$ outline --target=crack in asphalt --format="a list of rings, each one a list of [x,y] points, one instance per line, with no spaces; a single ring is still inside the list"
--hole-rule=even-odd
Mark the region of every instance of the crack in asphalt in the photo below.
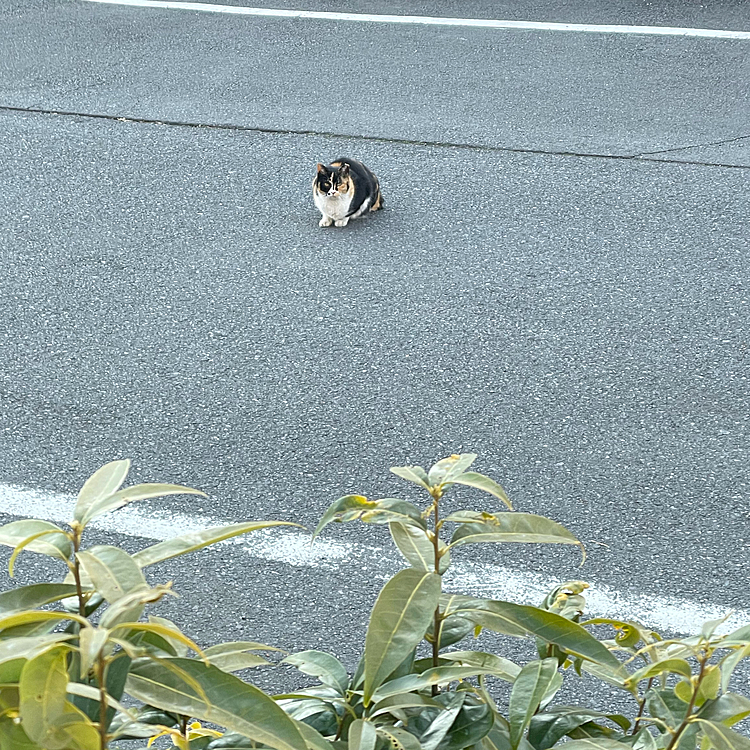
[[[655,155],[738,141],[750,137],[746,136],[719,142],[680,147],[658,151],[635,154],[608,154],[559,150],[551,150],[427,140],[348,134],[325,131],[247,126],[228,123],[201,123],[173,120],[49,109],[0,105],[0,112],[21,112],[33,114],[61,116],[143,124],[151,124],[200,129],[249,132],[282,135],[298,135],[395,144],[472,150],[485,152],[527,154],[641,162],[649,161],[653,163],[687,165],[747,170],[750,165],[743,165],[709,161],[670,159],[650,159]]]
[[[712,142],[708,142],[652,151],[639,153],[636,158],[643,158],[660,154],[677,152],[715,146],[721,146],[746,140],[750,140],[750,135],[744,135]]]

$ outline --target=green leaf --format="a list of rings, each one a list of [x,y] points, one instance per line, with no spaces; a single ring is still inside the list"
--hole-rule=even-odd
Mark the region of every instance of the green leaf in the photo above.
[[[290,522],[272,521],[265,522],[253,521],[217,527],[213,527],[199,531],[189,533],[163,541],[139,551],[132,556],[138,565],[142,568],[188,553],[201,549],[215,543],[256,530],[277,526],[294,526],[302,528],[299,524]]]
[[[158,663],[146,658],[133,661],[126,688],[128,694],[150,705],[184,715],[193,716],[202,721],[213,722],[278,750],[298,750],[306,744],[295,722],[268,696],[258,689],[215,667],[193,659],[175,658],[165,659]],[[196,690],[192,682],[197,682],[205,696]]]
[[[551,747],[572,730],[594,719],[601,718],[607,718],[617,723],[623,729],[629,728],[630,722],[622,715],[608,714],[575,706],[560,706],[532,716],[529,726],[528,738],[532,746],[538,750],[546,750]]]
[[[424,529],[426,526],[419,509],[410,503],[399,499],[389,498],[372,501],[363,496],[357,495],[350,495],[339,498],[327,509],[317,526],[313,535],[313,541],[330,522],[344,522],[359,520],[366,523],[383,524],[394,522],[417,526]]]
[[[736,649],[722,659],[720,665],[722,674],[721,685],[722,693],[727,691],[730,679],[735,669],[739,662],[750,655],[750,644]]]
[[[422,750],[436,750],[443,741],[459,713],[467,696],[467,693],[454,693],[438,697],[442,699],[444,707],[432,720],[419,737]],[[424,716],[432,715],[424,712]]]
[[[76,594],[77,590],[75,585],[56,583],[39,583],[21,587],[0,593],[0,615],[16,611],[39,608],[44,605]]]
[[[421,746],[418,739],[406,730],[400,727],[388,726],[379,726],[376,733],[381,737],[385,738],[389,745],[394,750],[421,750]]]
[[[169,495],[180,494],[191,494],[206,497],[205,493],[195,489],[175,484],[152,483],[135,485],[102,497],[91,503],[85,513],[81,523],[85,525],[95,518],[124,506],[135,501]]]
[[[324,684],[334,688],[341,696],[345,694],[349,684],[349,678],[346,670],[339,660],[329,654],[314,650],[309,650],[289,655],[280,662],[292,665],[305,674],[315,676]]]
[[[56,525],[46,521],[31,519],[16,521],[0,527],[0,544],[15,548],[22,544],[31,537],[40,534],[45,534],[42,537],[35,539],[24,546],[27,550],[65,561],[69,560],[73,552],[72,542],[65,532]]]
[[[405,466],[403,467],[392,467],[390,471],[401,478],[419,485],[429,491],[430,487],[427,474],[421,466]]]
[[[106,610],[101,617],[100,626],[111,629],[122,623],[138,620],[143,611],[144,605],[158,601],[164,596],[169,594],[174,596],[170,586],[159,585],[153,588],[142,590],[138,589],[124,596]]]
[[[455,454],[440,460],[430,468],[428,475],[428,481],[433,487],[451,483],[456,481],[459,476],[464,475],[465,470],[473,463],[478,455],[471,453],[465,454]]]
[[[545,517],[526,513],[501,513],[495,515],[494,520],[481,523],[462,524],[455,532],[448,547],[451,548],[470,543],[517,543],[564,544],[575,545],[583,549],[581,542],[563,526]]]
[[[99,734],[96,728],[81,711],[66,699],[68,680],[66,665],[66,649],[61,648],[43,653],[28,661],[22,671],[19,685],[20,715],[24,729],[29,738],[47,750],[100,750]]]
[[[727,648],[735,646],[742,646],[750,644],[750,625],[746,625],[728,634],[721,638],[717,645],[723,648]]]
[[[440,625],[439,651],[461,640],[472,632],[474,628],[474,624],[469,620],[459,615],[454,615],[444,619]],[[435,642],[434,631],[434,623],[430,623],[425,635],[425,639],[431,644]]]
[[[0,716],[0,748],[12,750],[40,750],[40,746],[30,740],[24,731],[21,725],[15,722],[11,717],[7,716]]]
[[[412,674],[397,678],[383,684],[374,692],[373,698],[377,703],[392,696],[404,693],[418,691],[433,685],[441,685],[460,680],[483,673],[483,670],[473,666],[442,666],[428,669],[419,674]]]
[[[494,716],[490,706],[471,697],[467,697],[458,714],[445,737],[436,750],[462,750],[467,747],[475,746],[492,728],[494,720]]]
[[[690,678],[692,674],[692,670],[690,665],[685,659],[665,659],[651,663],[635,672],[627,679],[626,683],[633,686],[637,685],[641,680],[648,679],[666,673],[679,674]]]
[[[482,750],[512,750],[510,742],[509,730],[500,722],[498,717],[487,735],[481,740],[481,744],[478,747]]]
[[[466,472],[450,480],[454,483],[472,487],[488,493],[498,498],[511,510],[513,510],[512,505],[507,495],[502,487],[493,480],[486,476],[475,472]]]
[[[373,693],[389,675],[421,641],[439,603],[441,588],[441,579],[439,575],[409,568],[401,571],[388,581],[381,591],[374,606],[366,635],[364,677],[364,705],[369,705]]]
[[[521,667],[506,658],[479,651],[455,651],[441,654],[441,659],[454,661],[463,666],[476,667],[481,673],[491,675],[512,683],[521,671]]]
[[[672,690],[651,689],[645,695],[647,704],[650,714],[654,717],[662,720],[668,728],[674,730],[681,724],[685,717],[687,705],[676,696]]]
[[[428,538],[425,530],[419,527],[395,522],[390,522],[389,526],[392,537],[397,547],[407,561],[415,569],[434,572],[434,545]],[[444,542],[439,541],[439,550],[446,552],[439,559],[439,573],[443,574],[448,568],[450,563],[450,555]]]
[[[557,674],[558,664],[557,659],[550,658],[531,662],[525,665],[515,680],[511,693],[509,704],[509,712],[510,736],[512,747],[516,748],[532,717],[535,713]]]
[[[357,719],[349,725],[348,739],[348,743],[349,750],[375,750],[375,746],[377,741],[377,733],[375,727],[371,722],[361,719]]]
[[[573,740],[565,743],[565,750],[627,750],[631,746],[627,743],[603,737],[592,737],[592,738]]]
[[[750,700],[744,696],[733,693],[725,693],[716,699],[708,701],[701,707],[697,714],[698,717],[714,722],[730,726],[750,716]]]
[[[71,613],[65,613],[56,611],[38,610],[29,610],[5,615],[0,618],[0,631],[24,625],[54,621],[62,621],[73,620],[84,626],[88,625],[87,620]]]
[[[233,672],[242,669],[271,664],[261,656],[250,652],[257,650],[264,650],[281,651],[281,649],[271,647],[260,643],[243,641],[218,644],[209,648],[203,652],[211,663],[224,671]]]
[[[739,734],[733,730],[721,724],[697,718],[701,728],[710,741],[712,746],[718,750],[750,750],[750,739]]]
[[[436,703],[432,698],[412,692],[394,694],[381,700],[374,705],[370,713],[370,717],[374,719],[378,716],[383,714],[408,708],[421,708],[427,706],[441,708],[440,704]]]
[[[133,558],[125,551],[117,547],[105,545],[98,545],[77,553],[77,557],[81,566],[97,591],[111,604],[128,594],[149,588],[140,568]]]
[[[79,493],[74,511],[74,519],[81,524],[87,511],[93,503],[112,494],[121,486],[127,475],[130,465],[130,459],[109,462],[96,471],[85,483]]]
[[[602,644],[578,624],[554,613],[531,606],[493,600],[482,600],[464,596],[452,595],[446,599],[445,614],[461,614],[486,629],[514,636],[523,635],[529,633],[549,643],[553,643],[572,655],[608,666],[615,670],[622,670],[621,665],[614,655]]]

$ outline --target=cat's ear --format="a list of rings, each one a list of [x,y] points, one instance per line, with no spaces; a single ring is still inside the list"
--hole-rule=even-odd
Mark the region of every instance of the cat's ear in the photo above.
[[[320,174],[327,174],[328,170],[322,163],[318,163],[317,166],[317,173]]]
[[[349,165],[345,163],[341,165],[339,172],[340,176],[345,178],[349,175],[350,169]]]

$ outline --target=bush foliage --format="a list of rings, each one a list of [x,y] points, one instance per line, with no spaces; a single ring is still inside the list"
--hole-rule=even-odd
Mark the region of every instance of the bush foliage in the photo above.
[[[0,526],[0,543],[14,549],[8,563],[11,576],[20,552],[38,553],[62,561],[69,571],[63,582],[42,581],[0,593],[0,750],[104,750],[124,739],[141,739],[143,747],[164,735],[182,750],[265,748],[285,750],[546,750],[563,741],[567,750],[750,750],[750,741],[731,727],[750,714],[750,699],[729,689],[734,669],[750,652],[750,626],[718,636],[719,621],[706,623],[699,635],[668,639],[634,621],[584,617],[586,583],[571,580],[555,588],[539,607],[444,592],[442,582],[455,548],[472,544],[533,543],[583,546],[569,530],[545,517],[515,511],[500,484],[470,469],[476,455],[463,453],[440,460],[428,471],[416,466],[392,468],[395,475],[418,486],[427,496],[423,508],[396,497],[374,500],[350,494],[332,503],[319,522],[312,539],[333,521],[386,525],[407,566],[385,583],[372,609],[360,663],[352,675],[335,656],[315,650],[286,655],[281,662],[317,679],[318,685],[271,697],[234,673],[265,664],[277,648],[252,641],[229,642],[202,649],[172,622],[144,611],[172,592],[169,584],[149,586],[142,571],[146,567],[261,528],[293,524],[277,521],[238,523],[179,536],[130,554],[111,545],[82,546],[89,522],[134,501],[175,493],[203,494],[179,485],[145,484],[122,488],[130,462],[117,460],[102,467],[82,487],[67,527],[32,518]],[[630,712],[602,712],[583,706],[556,705],[553,700],[566,680],[577,680],[583,672],[620,690],[629,700]],[[483,629],[514,637],[535,639],[539,657],[521,666],[498,654],[459,647]],[[443,497],[456,484],[487,494],[504,511],[462,510],[444,514]],[[488,677],[511,684],[508,705],[499,705],[488,687]]]

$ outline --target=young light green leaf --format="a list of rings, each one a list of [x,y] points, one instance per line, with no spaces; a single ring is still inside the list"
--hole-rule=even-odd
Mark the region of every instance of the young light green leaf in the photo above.
[[[508,718],[510,726],[510,738],[512,747],[517,748],[522,736],[557,674],[558,662],[556,658],[549,658],[542,660],[532,661],[524,666],[514,682],[510,697]]]
[[[69,750],[100,750],[99,733],[83,712],[78,709],[66,699],[68,679],[65,648],[57,648],[43,653],[28,661],[23,667],[19,684],[20,716],[25,731],[31,740],[46,748],[65,748]]]
[[[696,720],[714,748],[717,750],[750,750],[750,739],[741,735],[735,731],[721,724],[698,718]]]
[[[201,549],[215,543],[260,529],[278,526],[293,526],[303,528],[300,524],[290,522],[272,521],[265,522],[259,521],[252,521],[210,528],[171,538],[144,549],[132,555],[136,563],[142,568]]]
[[[292,654],[283,659],[280,663],[286,663],[294,666],[303,673],[317,677],[322,683],[333,688],[342,696],[346,693],[349,683],[349,678],[345,668],[338,659],[331,655],[320,651],[309,650]]]
[[[197,653],[202,659],[206,659],[205,653],[194,641],[186,636],[175,626],[170,627],[153,621],[148,623],[136,622],[131,622],[119,623],[111,629],[112,634],[120,630],[135,631],[143,631],[157,634],[164,638],[181,642]]]
[[[175,484],[152,483],[135,485],[104,496],[96,500],[89,505],[82,520],[82,524],[86,525],[92,520],[104,514],[115,510],[135,501],[176,494],[191,494],[206,497],[205,493],[195,489]]]
[[[82,568],[91,581],[96,591],[102,595],[108,603],[112,604],[127,594],[149,588],[141,569],[132,557],[119,547],[104,545],[98,545],[77,553],[77,558]]]
[[[395,544],[404,557],[415,569],[434,572],[434,544],[428,539],[426,530],[412,525],[407,525],[396,522],[390,522],[389,528]],[[445,543],[439,540],[439,548],[443,553],[439,561],[439,573],[443,574],[448,568],[450,563],[450,554]]]
[[[114,493],[121,486],[127,475],[130,465],[130,459],[109,462],[96,471],[84,484],[78,495],[77,501],[74,511],[74,519],[82,524],[85,515],[90,506],[97,501]]]
[[[73,552],[73,545],[68,535],[56,525],[46,521],[34,519],[27,519],[13,522],[0,527],[0,544],[16,548],[21,544],[27,550],[62,560],[68,561]],[[45,534],[41,538],[29,539],[41,534]]]
[[[15,660],[24,659],[28,660],[62,642],[74,638],[72,633],[55,633],[33,636],[18,636],[4,640],[0,640],[0,664],[4,664]],[[86,627],[80,632],[86,632]]]
[[[454,595],[445,598],[445,606],[446,614],[461,614],[486,629],[513,636],[521,636],[527,633],[536,636],[549,643],[553,643],[572,655],[608,666],[615,670],[623,669],[618,660],[607,648],[578,624],[559,615],[531,606],[493,600],[483,600]]]
[[[453,483],[459,484],[475,488],[491,494],[499,499],[511,510],[513,510],[512,505],[504,489],[498,483],[486,476],[475,472],[466,472],[452,479]]]
[[[372,612],[366,636],[364,662],[364,706],[369,705],[374,692],[390,674],[407,656],[423,638],[440,598],[441,580],[439,575],[409,568],[401,571],[388,581],[379,594]]]
[[[457,477],[464,475],[465,470],[473,463],[477,456],[471,452],[466,454],[455,454],[440,460],[431,467],[428,474],[428,481],[433,487],[451,483],[457,481]]]
[[[109,637],[109,631],[103,628],[90,627],[81,629],[79,634],[80,676],[82,679],[86,677],[90,669],[93,665],[106,645]]]
[[[296,724],[275,701],[258,689],[223,671],[197,660],[180,658],[163,659],[159,662],[145,658],[135,660],[131,666],[126,689],[127,693],[145,703],[176,713],[215,723],[278,750],[297,750],[308,746]],[[193,683],[197,683],[202,690],[197,691]]]
[[[692,676],[692,670],[690,665],[685,659],[664,659],[649,664],[633,673],[627,680],[628,687],[637,685],[640,681],[654,677],[665,673],[680,674],[689,678]]]
[[[464,523],[456,530],[450,542],[450,548],[469,543],[496,542],[535,543],[551,543],[577,545],[583,552],[583,546],[579,540],[563,526],[545,517],[526,513],[498,513],[493,519],[478,523]]]
[[[39,583],[21,587],[0,593],[0,615],[7,614],[11,612],[37,608],[49,603],[75,595],[77,591],[76,586],[72,584],[56,583]]]
[[[410,503],[396,498],[386,498],[375,501],[371,501],[363,496],[355,495],[350,495],[337,499],[326,511],[318,524],[313,535],[313,541],[330,522],[344,522],[359,520],[366,523],[381,524],[395,522],[427,528],[419,509]]]
[[[349,750],[375,750],[377,739],[377,733],[375,727],[371,722],[361,719],[357,719],[349,725],[348,740],[348,746]]]
[[[419,485],[429,491],[430,487],[427,474],[421,466],[405,466],[403,467],[392,467],[390,471],[401,478]]]

